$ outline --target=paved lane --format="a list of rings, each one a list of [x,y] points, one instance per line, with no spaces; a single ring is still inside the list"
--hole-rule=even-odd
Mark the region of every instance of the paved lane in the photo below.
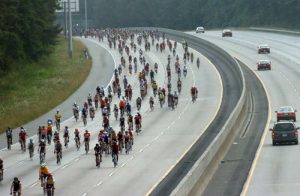
[[[95,159],[92,153],[85,155],[82,148],[76,152],[73,140],[68,148],[63,150],[63,158],[61,166],[57,166],[55,162],[55,158],[52,153],[53,147],[51,145],[47,151],[47,163],[50,169],[54,173],[56,181],[56,195],[99,195],[99,193],[111,195],[144,195],[159,180],[185,151],[200,133],[201,134],[217,112],[222,94],[222,87],[219,75],[213,65],[206,61],[204,57],[194,51],[195,56],[200,56],[202,63],[202,67],[198,70],[195,65],[188,64],[188,77],[183,80],[183,90],[180,96],[178,108],[172,111],[165,107],[160,109],[157,100],[155,102],[155,108],[153,112],[150,112],[148,103],[149,95],[145,99],[142,104],[143,127],[141,135],[135,136],[133,151],[128,155],[121,154],[119,158],[119,164],[118,168],[113,168],[113,164],[110,157],[104,157],[99,169],[95,168]],[[24,186],[24,195],[41,195],[42,191],[38,182],[38,158],[36,157],[34,161],[30,161],[27,154],[21,154],[17,145],[11,152],[5,151],[0,152],[0,157],[4,156],[8,160],[5,164],[5,179],[3,183],[0,187],[0,194],[7,194],[12,177],[19,176]],[[166,82],[165,78],[166,74],[164,65],[166,65],[168,52],[160,53],[153,50],[144,54],[152,68],[155,61],[160,65],[159,72],[156,77],[159,86],[165,86]],[[96,143],[98,131],[101,127],[101,120],[100,113],[96,113],[96,118],[92,123],[89,119],[87,127],[91,132],[91,147]],[[124,70],[127,76],[130,84],[133,84],[134,90],[134,101],[139,91],[137,76],[128,76],[128,70]],[[199,90],[199,97],[196,103],[191,102],[189,91],[192,85],[196,85]],[[75,123],[72,119],[62,125],[68,125],[71,131],[70,138],[74,138],[73,131],[75,126],[81,130],[84,128],[82,122]],[[119,63],[120,56],[117,51],[113,50],[110,53],[114,56],[116,63]],[[174,66],[171,66],[173,77],[171,86],[175,87],[176,82],[174,74]],[[118,131],[118,124],[115,120],[111,119],[113,128]],[[177,51],[182,59],[182,50],[179,46]],[[106,44],[100,43],[101,47],[108,48]],[[136,110],[135,105],[133,101],[133,114]],[[175,62],[175,58],[172,58],[171,65]],[[115,97],[113,103],[119,101]],[[98,41],[90,40],[93,44]]]
[[[300,37],[289,35],[284,35],[271,33],[239,31],[233,31],[233,38],[221,38],[221,31],[210,31],[204,34],[197,35],[220,46],[231,54],[239,59],[249,66],[261,79],[265,85],[270,98],[271,106],[271,121],[268,123],[271,128],[276,119],[274,111],[280,106],[285,105],[291,105],[299,110],[300,106],[299,100],[300,98],[299,76],[300,72],[300,56]],[[245,191],[248,195],[299,195],[300,189],[300,178],[298,174],[300,170],[300,159],[297,155],[300,151],[299,145],[294,145],[272,146],[271,133],[265,129],[265,134],[262,139],[262,148],[258,150],[258,158],[254,162],[254,169],[250,174],[250,183],[246,184]],[[256,62],[261,59],[270,59],[272,62],[272,71],[256,71]],[[267,43],[271,49],[271,54],[257,54],[257,46],[261,43]]]

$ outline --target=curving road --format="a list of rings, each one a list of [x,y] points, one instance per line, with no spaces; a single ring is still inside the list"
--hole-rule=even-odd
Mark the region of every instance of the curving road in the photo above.
[[[95,161],[93,153],[85,155],[83,149],[76,151],[72,139],[68,149],[63,149],[63,157],[62,164],[57,166],[55,158],[53,154],[53,145],[47,147],[46,161],[56,180],[56,195],[97,195],[101,194],[114,195],[143,195],[147,193],[150,188],[162,178],[165,174],[177,161],[196,138],[203,133],[205,129],[210,123],[215,116],[220,106],[222,95],[222,83],[219,75],[214,66],[208,61],[201,54],[194,51],[195,57],[199,56],[201,60],[201,68],[197,69],[195,65],[188,64],[188,77],[183,80],[183,90],[180,96],[178,108],[172,111],[165,107],[160,109],[156,100],[154,112],[149,112],[148,95],[142,105],[143,126],[143,130],[141,134],[135,137],[133,149],[129,155],[121,154],[119,158],[119,164],[118,168],[114,168],[110,157],[104,157],[99,170],[95,166]],[[24,195],[41,195],[42,191],[38,181],[38,158],[36,155],[33,161],[29,160],[28,154],[22,154],[19,149],[19,145],[15,145],[11,151],[1,150],[0,155],[4,160],[5,173],[4,180],[0,186],[0,195],[7,195],[11,181],[14,176],[18,176],[22,181],[24,188]],[[152,67],[155,61],[160,65],[156,79],[160,87],[166,85],[165,68],[163,65],[167,65],[167,56],[169,52],[160,53],[152,49],[151,52],[146,52],[145,57]],[[98,131],[101,127],[101,117],[98,111],[93,122],[89,120],[86,128],[91,131],[91,146],[94,146],[97,141],[97,137]],[[107,43],[100,43],[92,39],[84,40],[84,42],[90,50],[93,59],[97,58],[97,52],[102,47],[108,49]],[[75,123],[73,118],[65,122],[62,126],[68,125],[71,131],[70,138],[74,138],[73,133],[74,128],[84,129],[82,122]],[[197,86],[200,91],[198,100],[193,104],[191,101],[189,91],[192,85]],[[136,76],[128,76],[129,82],[134,86],[133,99],[134,101],[139,91],[139,84]],[[111,53],[116,63],[119,63],[120,55],[116,50],[112,50]],[[118,130],[118,123],[112,119],[112,125],[115,130]],[[182,60],[183,48],[178,47],[177,53],[179,53]],[[176,86],[174,78],[173,76],[172,82],[172,86]],[[137,112],[133,101],[133,113]],[[176,61],[172,56],[171,65]],[[173,66],[172,66],[172,75],[175,75]],[[113,102],[117,102],[118,98],[114,98]],[[129,70],[125,70],[127,76]]]
[[[298,36],[261,32],[249,31],[233,31],[233,38],[221,38],[221,31],[209,31],[204,34],[195,34],[193,31],[188,33],[198,36],[219,46],[244,63],[257,74],[263,83],[267,91],[270,105],[270,118],[263,135],[260,147],[258,148],[257,155],[253,163],[252,168],[249,174],[247,183],[245,184],[243,194],[250,195],[299,195],[300,189],[300,177],[298,174],[300,171],[300,159],[298,155],[300,151],[299,145],[285,145],[273,147],[272,145],[271,134],[268,130],[276,120],[274,111],[280,106],[285,105],[290,105],[298,109],[300,108],[300,89],[299,85],[300,81],[299,74],[300,76],[300,37]],[[261,59],[269,59],[272,63],[272,71],[256,71],[256,62]],[[271,49],[271,54],[257,54],[257,46],[261,43],[267,43]]]

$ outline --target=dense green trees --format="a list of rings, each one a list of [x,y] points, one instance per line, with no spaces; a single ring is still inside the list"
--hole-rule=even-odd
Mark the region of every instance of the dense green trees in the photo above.
[[[14,64],[16,64],[22,60],[28,61],[37,60],[45,54],[49,53],[51,45],[55,44],[55,40],[56,36],[59,31],[59,27],[54,24],[56,18],[55,11],[57,8],[57,0],[0,0],[0,73],[9,69]]]
[[[180,29],[193,29],[199,25],[212,28],[217,27],[236,26],[234,27],[245,26],[267,26],[289,28],[300,28],[300,0],[87,0],[88,4],[88,15],[90,26],[101,28],[108,27],[148,26],[156,26]],[[74,16],[78,23],[83,24],[80,20],[84,19],[82,9],[80,15]]]

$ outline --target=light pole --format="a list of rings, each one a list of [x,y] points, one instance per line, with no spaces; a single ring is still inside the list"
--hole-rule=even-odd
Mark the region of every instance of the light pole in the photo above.
[[[69,52],[69,57],[72,58],[73,52],[72,36],[72,17],[71,8],[71,4],[70,0],[68,0],[68,11],[69,21],[68,25],[69,23],[69,30],[68,28],[69,37],[68,35],[69,41],[68,39],[69,43],[68,45],[69,47],[68,46]]]
[[[87,30],[87,0],[85,0],[85,33]]]

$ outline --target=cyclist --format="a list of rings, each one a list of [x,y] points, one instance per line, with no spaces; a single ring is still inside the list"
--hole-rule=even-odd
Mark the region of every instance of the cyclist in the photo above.
[[[154,107],[154,100],[152,96],[151,96],[149,102],[151,111],[152,110],[154,109],[153,105]]]
[[[187,69],[185,65],[184,64],[183,73],[184,77],[186,77],[187,73]]]
[[[7,143],[7,147],[10,151],[10,149],[12,142],[12,136],[13,138],[12,131],[12,130],[9,126],[6,131]]]
[[[195,101],[197,97],[198,91],[196,87],[192,87],[191,90],[192,101],[194,102]]]
[[[141,106],[141,104],[142,100],[139,96],[136,101],[137,109],[140,110]]]
[[[41,159],[43,154],[46,155],[46,144],[44,139],[41,139],[41,143],[40,141],[38,151],[40,154],[40,161]]]
[[[50,195],[54,195],[55,186],[53,185],[55,185],[55,181],[53,175],[51,173],[47,173],[49,174],[46,176],[45,183],[46,181],[45,186],[46,191],[47,189],[47,193],[50,189],[51,193]]]
[[[47,130],[47,138],[49,138],[48,141],[49,145],[51,143],[52,133],[52,127],[51,123],[52,125],[51,121],[48,121]]]
[[[69,133],[68,126],[65,126],[64,132],[64,136],[65,146],[66,148],[68,146],[69,138]]]
[[[58,141],[57,139],[54,150],[54,154],[57,154],[57,164],[59,164],[60,160],[59,162],[58,157],[59,155],[61,160],[62,158],[62,145],[59,139]]]
[[[0,157],[0,183],[3,179],[3,170],[4,172],[3,167],[4,169],[3,165],[3,161]]]
[[[87,99],[89,107],[90,106],[92,105],[92,98],[91,93],[89,93]]]
[[[127,120],[128,126],[128,127],[132,129],[133,127],[133,117],[130,113],[130,116],[129,114]]]
[[[118,115],[118,108],[117,104],[114,104],[114,109],[113,109],[115,118],[117,121]]]
[[[113,159],[115,155],[116,156],[116,160],[118,163],[118,159],[119,147],[117,143],[117,142],[114,141],[112,144],[111,148],[112,150],[112,157]]]
[[[173,96],[174,100],[174,104],[177,108],[178,102],[178,95],[176,91],[174,91],[174,95]]]
[[[76,128],[74,132],[75,138],[74,138],[76,145],[78,142],[79,147],[80,145],[80,134],[78,129]]]
[[[79,115],[79,107],[76,102],[73,104],[73,113],[74,117],[76,120],[77,122]]]
[[[55,131],[53,136],[53,140],[55,144],[58,140],[60,140],[59,135],[60,134],[56,131]]]
[[[15,177],[12,183],[11,187],[10,191],[11,189],[10,193],[11,195],[13,194],[15,196],[21,196],[22,192],[22,187],[21,183],[17,177]]]
[[[56,127],[59,132],[60,130],[60,124],[62,116],[61,115],[59,109],[57,109],[55,116],[54,115],[56,122]]]
[[[141,125],[140,127],[141,121],[140,123],[140,118],[136,113],[134,120],[135,120],[136,132],[140,132],[140,129]]]
[[[30,158],[32,159],[34,151],[34,143],[32,138],[30,138],[30,142],[28,143],[28,147]]]
[[[49,170],[45,163],[42,163],[39,170],[39,178],[41,181],[41,186],[43,187],[45,180],[45,179],[49,173]]]
[[[84,106],[82,110],[82,118],[84,122],[84,125],[86,125],[87,114],[87,110]]]
[[[120,113],[121,111],[121,117],[124,113],[125,109],[125,105],[126,105],[124,101],[122,99],[119,103]]]
[[[200,61],[199,56],[196,61],[196,63],[199,70],[200,65]]]
[[[92,103],[89,108],[90,119],[91,118],[93,120],[95,116],[95,108]]]
[[[125,127],[125,120],[124,116],[121,116],[120,119],[120,123],[121,131],[124,131]]]
[[[101,148],[99,144],[97,142],[94,148],[96,161],[96,166],[99,166],[100,164],[101,161],[102,163],[102,157]],[[97,159],[99,156],[99,162],[98,164]]]
[[[21,127],[19,135],[19,141],[21,145],[21,150],[26,151],[26,138],[27,134],[25,129],[22,127]]]
[[[129,102],[127,102],[126,107],[126,111],[128,115],[131,114],[131,106]]]
[[[87,129],[84,134],[84,141],[86,149],[86,154],[89,150],[89,146],[90,138],[90,134]]]
[[[128,85],[128,81],[125,74],[123,80],[124,88],[125,90],[127,86]]]
[[[125,146],[125,151],[127,155],[128,153],[128,152],[131,148],[130,144],[131,144],[129,132],[128,134],[128,131],[126,131],[124,136]]]
[[[117,135],[117,137],[119,145],[119,151],[122,152],[123,144],[123,134],[120,130]]]

